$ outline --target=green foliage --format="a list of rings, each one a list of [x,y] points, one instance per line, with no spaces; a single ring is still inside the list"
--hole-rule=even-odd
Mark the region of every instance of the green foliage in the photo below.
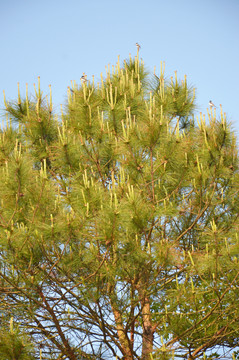
[[[33,348],[32,344],[30,342],[29,338],[28,338],[20,333],[19,329],[13,329],[12,319],[11,318],[10,329],[11,330],[3,330],[0,335],[0,354],[1,360],[34,360],[33,351],[32,353]]]
[[[74,82],[68,90],[68,101],[60,121],[53,111],[51,99],[44,98],[39,85],[33,100],[22,100],[19,93],[17,103],[6,102],[7,124],[0,134],[0,175],[2,182],[0,193],[0,312],[12,317],[33,338],[37,359],[104,359],[116,357],[127,360],[171,359],[175,357],[202,358],[203,355],[214,358],[216,347],[226,347],[229,352],[237,345],[239,336],[239,311],[237,306],[239,269],[238,256],[238,159],[236,141],[222,110],[218,116],[208,111],[208,123],[202,114],[194,120],[195,100],[194,90],[189,87],[186,78],[180,82],[176,76],[166,81],[162,64],[159,77],[154,74],[152,80],[137,56],[124,62],[122,68],[118,62],[100,83],[85,81],[78,85]],[[11,348],[19,348],[22,340],[17,334]]]

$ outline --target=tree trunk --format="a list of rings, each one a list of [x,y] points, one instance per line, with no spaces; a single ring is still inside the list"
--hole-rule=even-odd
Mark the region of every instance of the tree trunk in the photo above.
[[[142,307],[142,311],[143,329],[142,350],[142,360],[150,360],[150,354],[152,353],[153,349],[154,330],[151,319],[150,304],[148,297],[146,296],[141,303]]]
[[[124,360],[133,360],[133,357],[132,352],[130,346],[130,342],[124,330],[122,318],[122,316],[118,309],[116,307],[114,303],[113,305],[111,301],[112,310],[114,314],[115,321],[118,335],[118,337],[121,347],[121,352],[122,352],[124,356]]]

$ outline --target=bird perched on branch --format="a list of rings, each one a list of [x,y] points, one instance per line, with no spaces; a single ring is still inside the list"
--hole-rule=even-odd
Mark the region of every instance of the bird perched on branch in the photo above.
[[[135,44],[137,48],[137,51],[139,51],[141,47],[136,41],[136,44]]]
[[[83,73],[83,76],[82,74],[81,79],[84,83],[87,82],[87,75]]]
[[[210,99],[209,104],[210,108],[215,107],[216,109],[216,107],[212,102]]]

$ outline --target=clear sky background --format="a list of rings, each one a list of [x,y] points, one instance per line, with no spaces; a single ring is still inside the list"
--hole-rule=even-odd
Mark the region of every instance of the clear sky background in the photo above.
[[[101,71],[105,75],[105,66],[109,64],[114,65],[119,54],[121,62],[131,54],[136,55],[136,41],[141,45],[140,56],[144,61],[147,69],[152,72],[156,65],[156,73],[160,71],[160,61],[166,61],[166,77],[173,76],[176,69],[180,78],[187,74],[189,84],[196,87],[196,99],[198,111],[205,113],[210,99],[217,106],[221,104],[235,130],[239,133],[239,0],[71,0],[0,0],[0,31],[1,45],[0,68],[0,91],[5,90],[7,99],[17,99],[17,82],[20,82],[21,93],[25,94],[25,84],[29,83],[29,90],[33,93],[33,83],[37,83],[37,77],[40,76],[42,88],[45,94],[49,93],[48,84],[52,85],[54,103],[57,112],[66,100],[67,89],[72,79],[79,83],[83,72],[87,74],[89,79],[93,75],[99,80]],[[0,93],[0,108],[3,117],[3,97]]]

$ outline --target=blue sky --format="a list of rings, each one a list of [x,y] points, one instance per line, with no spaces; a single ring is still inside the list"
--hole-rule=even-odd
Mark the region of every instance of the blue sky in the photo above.
[[[147,70],[152,71],[156,65],[156,73],[160,68],[160,61],[166,61],[166,76],[171,77],[176,69],[180,78],[186,74],[191,85],[196,87],[198,111],[205,113],[210,99],[218,106],[222,105],[229,121],[233,122],[233,127],[239,135],[239,106],[238,95],[239,73],[239,0],[123,0],[119,1],[109,0],[64,0],[11,0],[1,1],[0,5],[0,29],[1,45],[0,68],[0,91],[5,90],[7,99],[17,99],[17,82],[20,82],[21,92],[25,93],[25,84],[29,83],[29,89],[33,94],[33,83],[37,83],[37,77],[41,76],[41,83],[44,93],[49,93],[48,84],[52,85],[54,103],[57,110],[66,99],[67,87],[72,79],[79,83],[83,71],[89,78],[93,75],[99,80],[101,71],[105,75],[105,66],[109,64],[114,65],[119,54],[121,62],[131,54],[136,55],[136,42],[141,43],[140,57],[144,60]],[[3,109],[3,97],[0,95],[0,108]]]

